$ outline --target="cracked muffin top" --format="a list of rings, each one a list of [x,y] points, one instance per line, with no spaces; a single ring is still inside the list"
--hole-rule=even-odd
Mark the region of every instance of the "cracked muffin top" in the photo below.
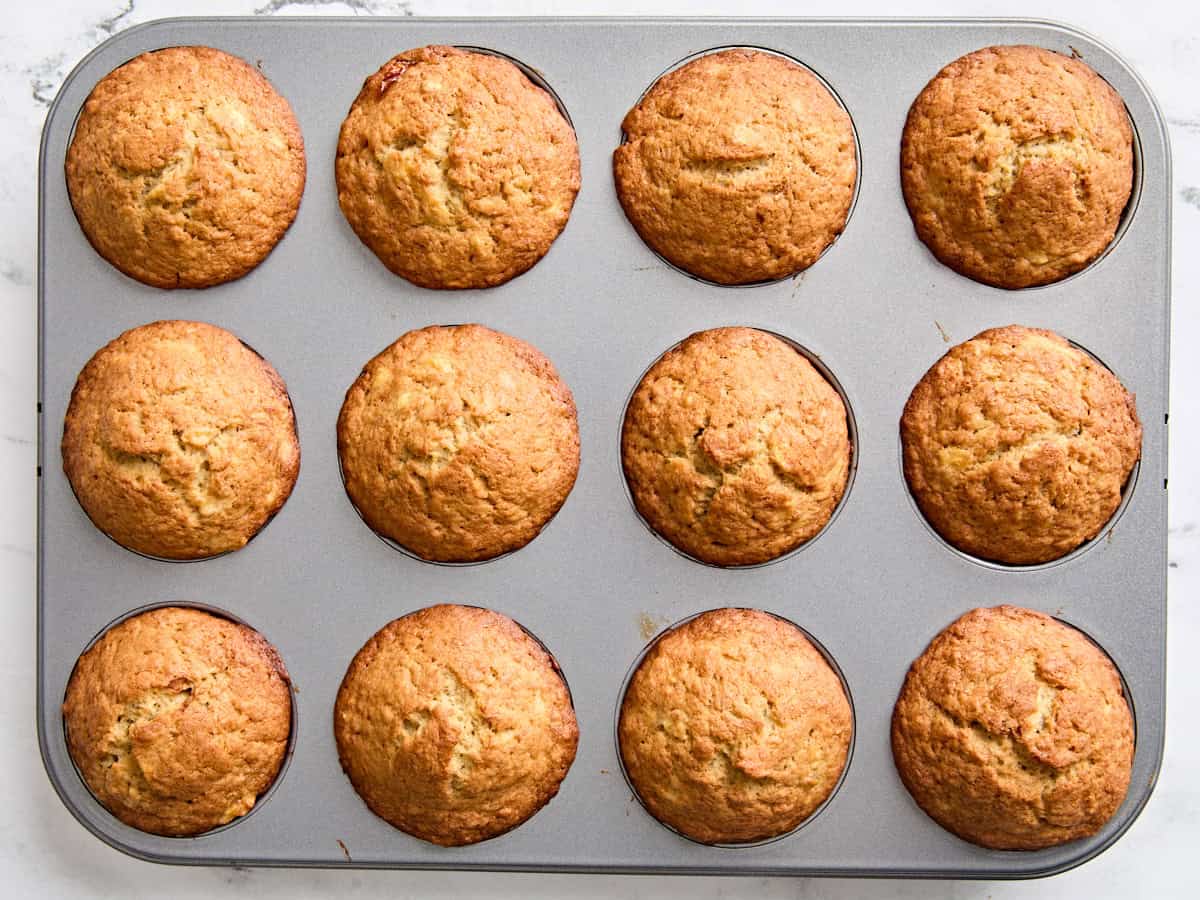
[[[817,77],[798,64],[772,53],[736,48],[704,55],[659,78],[621,123],[626,140],[614,151],[613,168],[618,196],[628,218],[643,240],[669,262],[699,277],[722,284],[742,284],[784,278],[809,267],[844,229],[858,172],[851,118]]]
[[[468,562],[490,559],[523,546],[534,538],[562,505],[574,484],[581,456],[575,402],[550,361],[533,346],[484,325],[432,326],[407,333],[370,361],[349,389],[338,420],[338,449],[346,491],[368,526],[426,560],[445,562]]]
[[[493,55],[431,45],[399,54],[366,80],[341,127],[336,162],[339,206],[356,234],[391,271],[422,287],[446,289],[481,288],[499,285],[528,270],[545,255],[566,224],[580,185],[580,164],[575,134],[549,94],[529,80],[515,64]]]
[[[66,158],[66,179],[71,202],[85,235],[100,255],[128,276],[159,288],[201,288],[240,278],[260,263],[287,231],[298,210],[305,183],[306,160],[301,134],[290,105],[254,67],[235,57],[209,47],[185,46],[144,53],[110,73],[96,85],[81,111]]]
[[[904,196],[918,236],[942,263],[977,281],[1003,288],[1021,288],[1054,282],[1083,269],[1110,244],[1131,193],[1133,164],[1132,129],[1122,99],[1111,86],[1080,60],[1033,46],[997,46],[975,51],[947,65],[930,81],[910,108],[901,144],[901,177]]]
[[[466,845],[491,838],[522,824],[555,796],[575,757],[579,731],[567,686],[550,654],[514,621],[492,610],[456,605],[436,605],[394,620],[374,635],[355,656],[339,688],[334,711],[334,729],[340,762],[353,786],[374,813],[408,834],[442,846]]]
[[[815,536],[830,519],[846,487],[851,455],[846,409],[839,394],[800,352],[776,336],[751,328],[729,327],[695,333],[662,356],[639,382],[626,411],[621,440],[623,469],[636,507],[649,526],[681,551],[710,565],[733,566],[761,563],[787,553]]]
[[[702,843],[736,843],[763,840],[791,831],[812,814],[832,792],[846,764],[853,728],[850,706],[838,676],[797,626],[759,610],[725,608],[706,612],[665,633],[652,646],[634,674],[622,702],[618,727],[619,746],[625,770],[648,812],[672,828]]]
[[[253,629],[193,608],[162,607],[134,616],[111,628],[80,657],[66,689],[63,712],[68,748],[80,775],[98,801],[123,823],[150,833],[172,836],[197,835],[246,814],[274,781],[284,760],[291,727],[291,702],[289,677],[276,650]]]
[[[983,558],[1013,565],[1039,564],[1062,557],[1099,533],[1120,505],[1123,489],[1140,454],[1142,433],[1133,397],[1107,368],[1054,332],[1014,325],[987,330],[950,350],[923,377],[908,399],[900,423],[905,476],[920,510],[938,533],[956,548]]]
[[[159,321],[126,331],[96,353],[77,377],[65,419],[62,442],[63,467],[80,504],[96,526],[120,544],[142,554],[169,559],[205,558],[243,547],[285,503],[299,474],[300,451],[292,405],[283,382],[272,366],[228,331],[202,322]]]
[[[910,668],[894,709],[891,731],[893,755],[900,777],[919,806],[939,824],[965,840],[994,849],[1040,849],[1091,835],[1100,830],[1118,809],[1129,786],[1134,747],[1133,721],[1117,671],[1105,653],[1079,631],[1039,612],[1012,606],[973,609],[942,631]]]

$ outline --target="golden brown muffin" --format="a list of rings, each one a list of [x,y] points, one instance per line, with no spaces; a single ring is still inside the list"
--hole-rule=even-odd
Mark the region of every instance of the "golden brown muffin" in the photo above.
[[[725,566],[757,564],[785,554],[815,536],[827,524],[846,488],[851,453],[846,410],[839,394],[800,352],[776,336],[754,329],[734,326],[695,333],[660,358],[638,384],[626,411],[622,435],[622,464],[635,506],[649,525],[678,549],[703,562]]]
[[[904,196],[918,236],[942,263],[977,281],[1003,288],[1020,288],[1055,282],[1085,267],[1109,246],[1131,193],[1133,161],[1132,129],[1122,100],[1113,88],[1082,61],[1033,46],[998,46],[976,51],[950,63],[931,80],[910,108],[901,144],[901,174]]]
[[[654,643],[634,673],[622,702],[617,732],[624,771],[649,812],[670,827],[702,843],[754,842],[789,832],[810,816],[831,794],[845,768],[853,730],[851,709],[839,678],[798,627],[759,610],[725,608],[706,612],[668,631]]]
[[[894,710],[891,732],[894,760],[902,780],[920,807],[942,826],[965,840],[994,849],[1040,849],[1091,835],[1101,829],[1121,805],[1130,780],[1134,743],[1133,723],[1118,674],[1108,657],[1082,633],[1042,613],[1011,606],[971,610],[940,633],[911,667]]]
[[[83,231],[96,250],[120,271],[142,282],[162,288],[201,288],[240,278],[260,263],[283,236],[297,213],[305,183],[306,162],[302,137],[290,105],[254,67],[235,57],[207,47],[185,46],[144,53],[110,73],[97,84],[82,109],[66,159],[66,178],[71,201]]]
[[[254,629],[192,608],[161,607],[135,616],[115,625],[81,656],[66,688],[63,712],[68,748],[78,771],[97,800],[122,822],[146,832],[171,836],[195,835],[247,814],[278,775],[286,752],[291,726],[290,681],[277,651]]]
[[[625,140],[613,154],[617,194],[628,218],[645,242],[674,265],[702,278],[722,284],[744,284],[787,277],[810,266],[843,230],[851,205],[857,173],[853,127],[849,116],[818,78],[802,66],[775,54],[745,49],[732,49],[702,56],[660,78],[626,116],[622,124]]]
[[[436,605],[394,620],[374,635],[354,657],[338,692],[334,713],[334,728],[341,766],[372,812],[407,833],[442,846],[464,845],[492,838],[523,823],[554,797],[575,756],[579,733],[567,686],[550,654],[514,621],[492,610],[456,605]]]
[[[579,466],[579,436],[574,399],[549,360],[529,344],[480,325],[432,326],[405,334],[367,364],[347,393],[338,421],[338,449],[345,486],[351,500],[369,527],[427,561],[466,562],[493,558],[529,543],[560,508],[573,486]]]
[[[63,468],[83,509],[98,528],[129,549],[156,557],[187,560],[208,557],[243,547],[286,502],[299,472],[300,452],[293,411],[285,385],[271,365],[226,330],[201,322],[161,321],[128,330],[96,353],[78,376],[65,419],[62,443]]]
[[[366,81],[341,128],[335,165],[340,207],[355,233],[391,271],[424,288],[480,288],[498,285],[522,273],[540,260],[565,226],[581,182],[576,136],[548,93],[529,80],[515,64],[493,55],[432,45],[399,53]]]
[[[1140,455],[1141,431],[1133,397],[1107,368],[1054,332],[1013,325],[985,331],[952,349],[928,371],[910,395],[900,423],[905,476],[919,508],[936,531],[952,545],[975,556],[1012,565],[1038,564],[1060,558],[1099,533],[1119,506],[1124,485]]]

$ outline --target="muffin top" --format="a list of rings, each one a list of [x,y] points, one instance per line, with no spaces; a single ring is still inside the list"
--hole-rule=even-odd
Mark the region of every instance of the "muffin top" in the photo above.
[[[69,752],[83,779],[97,800],[122,822],[146,832],[171,836],[197,835],[246,814],[276,778],[285,756],[291,725],[290,682],[276,650],[253,629],[193,608],[161,607],[129,618],[110,629],[80,657],[66,689],[63,713]]]
[[[302,137],[290,105],[254,67],[235,57],[209,47],[185,46],[144,53],[110,73],[96,85],[82,109],[66,159],[67,186],[75,213],[88,240],[107,261],[132,278],[160,288],[201,288],[241,277],[261,262],[285,233],[297,213],[305,183],[306,162]]]
[[[812,814],[833,791],[847,760],[853,727],[850,707],[839,678],[802,632],[790,623],[758,610],[725,608],[706,612],[665,633],[653,644],[632,677],[621,706],[617,735],[625,771],[649,812],[672,829],[703,843],[753,842],[789,832]]]
[[[1133,722],[1117,672],[1107,656],[1079,631],[1041,613],[1012,606],[971,610],[940,633],[911,667],[894,710],[891,733],[894,758],[901,779],[920,807],[942,826],[965,840],[993,849],[1039,849],[1094,834],[1111,818],[1122,802],[1130,780],[1134,743]]]
[[[910,108],[901,144],[901,174],[904,196],[918,235],[940,261],[972,279],[1003,288],[1019,288],[1055,282],[1085,267],[1109,246],[1131,193],[1133,161],[1132,130],[1122,99],[1112,87],[1081,61],[1033,46],[999,46],[978,50],[950,63],[931,80]]]
[[[838,393],[801,353],[778,337],[755,329],[734,326],[695,333],[662,356],[640,381],[627,407],[622,436],[622,462],[633,501],[646,522],[679,550],[704,562],[725,566],[758,564],[788,552],[816,535],[830,519],[846,487],[851,454],[846,409]]]
[[[518,548],[532,540],[562,505],[574,484],[579,464],[579,434],[573,397],[548,359],[527,343],[480,325],[432,326],[407,333],[369,362],[347,393],[338,422],[338,447],[345,487],[369,527],[426,560],[465,563],[491,558]]]
[[[1141,429],[1133,398],[1109,370],[1054,332],[1013,325],[988,330],[953,348],[928,371],[910,395],[900,423],[905,475],[917,504],[934,529],[950,543],[969,554],[1008,564],[1036,564],[1059,558],[1098,534],[1119,506],[1123,488],[1140,453]]]
[[[774,53],[734,49],[704,55],[658,79],[622,122],[626,141],[614,151],[613,165],[618,196],[628,218],[645,242],[674,265],[702,278],[722,284],[743,284],[786,277],[811,266],[844,228],[858,175],[851,119],[819,79],[803,67]]]
[[[354,657],[338,692],[334,713],[335,735],[341,764],[356,790],[375,814],[407,833],[436,844],[453,847],[489,839],[521,824],[554,797],[574,758],[579,731],[567,687],[551,655],[511,619],[487,609],[439,604],[394,620],[374,635]]]
[[[128,330],[97,352],[78,376],[66,414],[62,443],[63,468],[82,507],[98,528],[127,548],[153,556],[172,559],[203,558],[243,547],[284,504],[298,476],[300,455],[293,411],[284,383],[269,363],[224,329],[195,321],[159,321]]]
[[[368,78],[343,123],[337,148],[336,173],[339,204],[352,229],[392,272],[427,288],[480,288],[498,285],[524,272],[540,260],[566,225],[581,180],[576,136],[548,93],[529,80],[513,63],[493,55],[431,45],[399,54]]]

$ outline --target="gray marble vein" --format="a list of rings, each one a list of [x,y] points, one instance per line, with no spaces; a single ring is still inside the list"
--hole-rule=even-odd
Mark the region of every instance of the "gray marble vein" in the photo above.
[[[300,7],[343,7],[358,15],[407,16],[413,16],[410,2],[391,0],[269,0],[271,1],[254,9],[255,15],[269,15],[281,13],[296,13]]]

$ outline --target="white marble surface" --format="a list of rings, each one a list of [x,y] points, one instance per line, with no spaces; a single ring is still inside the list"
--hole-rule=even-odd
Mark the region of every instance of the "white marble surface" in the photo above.
[[[875,0],[827,0],[805,4],[794,2],[687,3],[646,0],[467,2],[328,0],[39,0],[6,4],[0,39],[0,447],[0,753],[0,897],[203,897],[221,891],[225,897],[289,898],[337,893],[347,897],[664,897],[687,893],[701,900],[722,897],[1071,897],[1200,896],[1195,857],[1200,841],[1200,730],[1194,711],[1200,698],[1200,608],[1200,471],[1194,463],[1200,453],[1200,404],[1192,391],[1200,374],[1200,198],[1200,7],[1195,1],[1051,0],[1023,5],[989,0],[911,0],[903,5]],[[170,868],[128,859],[87,834],[59,803],[40,765],[34,729],[34,571],[36,320],[36,175],[38,139],[47,109],[64,75],[91,49],[121,29],[158,17],[201,14],[374,15],[713,14],[774,15],[1031,15],[1064,21],[1087,30],[1118,50],[1148,81],[1169,121],[1174,157],[1174,292],[1171,423],[1168,720],[1166,760],[1156,792],[1132,829],[1109,851],[1073,872],[1037,882],[998,883],[517,875],[440,872],[357,872]]]

